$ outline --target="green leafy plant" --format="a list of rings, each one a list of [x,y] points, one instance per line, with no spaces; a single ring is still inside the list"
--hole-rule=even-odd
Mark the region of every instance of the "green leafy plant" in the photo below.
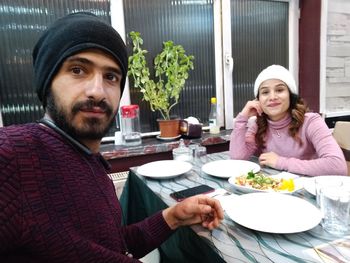
[[[184,48],[180,45],[176,45],[171,41],[163,42],[163,51],[157,55],[154,60],[154,67],[155,73],[154,80],[151,78],[145,55],[147,50],[142,49],[143,40],[138,32],[131,31],[129,34],[132,40],[133,48],[133,54],[128,59],[129,67],[128,75],[134,80],[134,87],[139,88],[143,95],[143,99],[149,102],[151,110],[154,111],[158,110],[161,114],[164,120],[170,120],[170,111],[179,101],[179,96],[185,85],[185,81],[189,76],[188,71],[194,68],[193,64],[194,56],[190,55],[186,55]]]

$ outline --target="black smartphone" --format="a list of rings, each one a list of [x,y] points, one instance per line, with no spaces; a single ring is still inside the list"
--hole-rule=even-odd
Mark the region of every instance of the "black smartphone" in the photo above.
[[[200,185],[198,186],[197,186],[179,191],[171,193],[170,196],[177,201],[181,201],[184,200],[184,199],[195,195],[209,193],[209,192],[213,192],[215,189],[207,185]]]

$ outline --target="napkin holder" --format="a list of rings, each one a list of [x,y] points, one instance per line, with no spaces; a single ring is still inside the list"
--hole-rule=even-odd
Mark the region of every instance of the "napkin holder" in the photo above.
[[[200,138],[202,135],[202,124],[196,124],[190,123],[186,120],[181,120],[180,123],[180,132],[182,136],[189,138]]]

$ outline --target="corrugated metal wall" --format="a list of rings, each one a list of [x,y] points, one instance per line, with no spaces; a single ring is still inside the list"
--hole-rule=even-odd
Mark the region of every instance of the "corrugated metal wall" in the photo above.
[[[288,26],[288,14],[289,2],[253,0],[231,0],[231,16],[232,38],[232,55],[234,60],[233,83],[234,117],[238,114],[247,102],[255,97],[253,93],[255,79],[262,69],[272,64],[279,64],[288,68],[288,37],[289,33]]]
[[[103,17],[105,21],[110,22],[110,0],[62,0],[58,1],[48,0],[2,0],[0,7],[0,36],[1,40],[0,57],[0,104],[4,126],[9,125],[34,121],[42,117],[42,110],[36,95],[32,81],[33,77],[31,52],[34,46],[41,33],[46,29],[46,27],[58,18],[72,12],[83,11],[89,11],[99,16]]]
[[[176,44],[181,44],[188,54],[194,55],[194,70],[189,72],[190,76],[180,97],[180,103],[173,108],[172,114],[177,115],[183,118],[190,116],[194,116],[200,118],[202,122],[207,122],[210,108],[210,97],[215,95],[214,41],[213,2],[212,0],[150,0],[146,1],[142,0],[129,0],[124,2],[126,32],[135,31],[140,32],[144,42],[143,48],[149,51],[147,57],[150,63],[149,65],[151,70],[154,57],[161,51],[163,41],[172,40]],[[142,131],[158,130],[156,119],[161,115],[152,113],[149,108],[148,103],[142,103],[139,91],[132,87],[132,82],[130,82],[131,90],[131,102],[141,105],[140,111]],[[127,39],[128,45],[131,46],[130,39]]]
[[[207,123],[210,105],[209,100],[211,96],[215,96],[214,37],[213,0],[126,0],[124,5],[126,32],[135,31],[141,32],[144,42],[144,48],[149,51],[149,58],[153,59],[157,53],[161,51],[163,41],[172,40],[177,44],[183,45],[187,53],[195,56],[194,71],[190,71],[190,77],[187,81],[185,90],[181,93],[180,104],[171,112],[183,118],[191,115],[200,118],[202,122]],[[0,7],[0,39],[2,45],[0,49],[0,109],[2,113],[4,125],[33,121],[42,117],[42,111],[36,96],[32,82],[32,61],[31,54],[33,46],[43,30],[51,23],[58,18],[74,11],[90,11],[110,22],[110,0],[64,0],[60,1],[46,0],[2,0]],[[288,67],[288,2],[253,0],[231,0],[232,52],[235,64],[233,75],[233,92],[234,110],[235,116],[242,108],[248,99],[253,99],[253,83],[260,70],[274,62]],[[147,103],[141,101],[140,93],[131,87],[131,101],[141,106],[142,132],[158,130],[156,119],[160,116],[151,112]]]

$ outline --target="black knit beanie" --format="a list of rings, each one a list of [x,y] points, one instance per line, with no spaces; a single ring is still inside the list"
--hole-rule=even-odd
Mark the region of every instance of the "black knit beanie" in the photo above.
[[[127,74],[127,69],[128,63],[126,47],[118,32],[112,28],[112,26],[102,21],[96,16],[90,13],[82,12],[71,14],[59,19],[50,26],[42,35],[35,46],[33,52],[34,80],[37,94],[44,107],[46,107],[46,98],[48,90],[55,75],[56,75],[66,58],[87,49],[96,48],[109,53],[117,62],[122,72],[121,89],[122,94],[124,87]]]

